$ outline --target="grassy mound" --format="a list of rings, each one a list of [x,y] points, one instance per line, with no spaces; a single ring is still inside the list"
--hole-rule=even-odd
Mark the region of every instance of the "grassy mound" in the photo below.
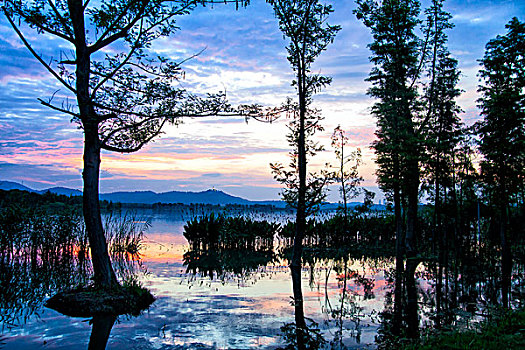
[[[70,290],[60,292],[47,300],[45,306],[68,316],[77,317],[90,317],[104,315],[117,315],[126,314],[137,315],[142,311],[148,308],[155,300],[154,296],[145,288],[137,286],[121,286],[110,289],[98,289],[91,286],[89,287],[80,287]]]

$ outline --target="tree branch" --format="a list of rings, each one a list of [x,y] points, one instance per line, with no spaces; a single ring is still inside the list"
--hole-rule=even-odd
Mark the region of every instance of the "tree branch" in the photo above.
[[[100,109],[108,111],[113,113],[106,114],[109,116],[113,115],[126,115],[138,117],[143,118],[173,119],[182,118],[199,118],[217,116],[223,117],[234,116],[245,116],[246,114],[239,112],[223,113],[217,112],[213,112],[191,113],[185,114],[181,112],[170,114],[161,114],[153,116],[144,113],[136,112],[128,110],[123,110],[106,106],[96,102],[92,101],[91,105]]]
[[[152,117],[150,118],[144,119],[139,122],[135,123],[131,123],[115,129],[113,129],[106,135],[102,141],[103,144],[105,144],[116,134],[123,131],[135,128],[139,128],[140,127],[148,122],[155,120],[156,118]],[[161,122],[161,127],[164,125],[166,120],[165,120]]]
[[[31,53],[49,72],[59,81],[67,88],[71,91],[76,94],[76,90],[71,86],[64,80],[51,68],[49,64],[48,64],[38,55],[27,41],[21,32],[16,26],[4,7],[3,11],[10,24],[15,31],[26,47]]]
[[[129,53],[126,57],[118,66],[114,68],[112,72],[106,75],[101,74],[99,73],[100,76],[103,76],[103,78],[93,89],[91,96],[92,100],[94,98],[96,93],[108,80],[112,79],[117,72],[127,63],[132,56],[133,54],[136,50],[136,46],[134,44],[133,46]]]
[[[48,3],[59,20],[62,24],[64,28],[65,32],[66,30],[70,36],[73,37],[73,34],[68,26],[66,21],[65,19],[60,13],[53,2],[50,0],[48,0]]]
[[[110,151],[118,152],[123,153],[131,153],[135,152],[139,150],[150,141],[161,133],[162,128],[164,125],[166,121],[163,121],[160,125],[158,129],[148,137],[140,142],[139,143],[139,144],[133,147],[129,148],[123,148],[109,145],[105,142],[109,141],[106,138],[104,142],[101,143],[101,148]]]
[[[80,115],[69,110],[61,108],[51,104],[50,102],[47,102],[39,98],[38,99],[38,100],[41,104],[54,110],[60,111],[60,112],[68,114],[78,118],[80,117]]]
[[[74,44],[74,39],[58,31],[49,28],[35,21],[32,21],[29,23],[35,26],[39,29],[48,33],[54,35],[67,41],[73,44]],[[23,18],[27,20],[27,19],[24,15]]]
[[[90,54],[95,52],[119,39],[127,36],[129,30],[142,18],[143,14],[148,2],[143,0],[142,0],[143,4],[142,8],[140,10],[130,22],[124,27],[122,29],[106,38],[109,33],[114,27],[124,16],[129,8],[134,2],[130,1],[120,14],[116,20],[110,25],[99,39],[92,45],[88,47],[88,51]]]

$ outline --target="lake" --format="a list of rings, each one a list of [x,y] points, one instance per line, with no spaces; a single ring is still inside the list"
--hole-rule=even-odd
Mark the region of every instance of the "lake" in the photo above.
[[[291,281],[288,266],[275,264],[241,276],[230,274],[214,278],[188,274],[181,258],[188,249],[188,244],[182,233],[187,216],[181,214],[173,215],[166,212],[142,211],[139,215],[152,221],[143,246],[140,280],[157,298],[154,304],[139,317],[120,316],[111,330],[107,349],[273,349],[284,345],[280,326],[293,321],[293,307],[290,303],[292,294]],[[334,272],[333,263],[329,262],[311,269],[303,269],[303,288],[306,316],[315,321],[327,341],[331,341],[341,333],[345,347],[359,349],[374,348],[374,339],[380,324],[379,313],[385,308],[385,297],[391,288],[385,275],[390,262],[357,261],[348,266],[346,287],[343,305],[343,274]],[[67,317],[41,306],[43,300],[39,300],[38,307],[20,307],[8,322],[3,321],[0,348],[13,349],[70,349],[76,347],[87,348],[92,328],[88,319]],[[282,215],[274,220],[284,220]],[[270,214],[259,214],[268,218]]]

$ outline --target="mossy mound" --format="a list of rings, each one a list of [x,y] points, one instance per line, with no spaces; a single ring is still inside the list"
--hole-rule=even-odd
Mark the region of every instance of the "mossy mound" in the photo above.
[[[57,293],[46,302],[45,306],[68,316],[75,317],[90,317],[104,315],[119,315],[126,314],[137,315],[142,311],[148,308],[155,300],[154,296],[146,289],[141,287],[135,286],[130,287],[120,286],[109,289],[99,289],[91,287],[81,287]]]

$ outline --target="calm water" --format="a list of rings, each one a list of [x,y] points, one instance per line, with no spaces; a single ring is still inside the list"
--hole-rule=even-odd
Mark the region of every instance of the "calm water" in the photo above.
[[[181,257],[187,249],[187,243],[183,235],[184,216],[146,213],[152,224],[148,231],[143,257],[143,265],[146,272],[141,279],[157,298],[151,308],[138,317],[120,316],[112,329],[106,349],[218,349],[275,348],[283,344],[280,331],[280,326],[293,321],[293,308],[290,303],[292,293],[289,272],[287,266],[274,266],[263,268],[247,276],[227,276],[223,279],[214,279],[186,274]],[[366,263],[356,262],[349,268],[342,326],[345,345],[351,348],[374,348],[374,340],[379,324],[378,313],[384,309],[384,300],[388,287],[383,268],[373,267]],[[91,326],[88,319],[66,317],[48,308],[38,308],[33,314],[22,310],[17,320],[10,325],[2,324],[2,334],[0,338],[0,348],[13,349],[57,349],[86,348],[91,334]],[[331,341],[341,323],[336,311],[341,309],[342,288],[341,275],[337,276],[330,263],[312,270],[303,271],[303,287],[306,315],[317,322],[326,340]],[[369,289],[365,292],[362,280],[368,281]]]

